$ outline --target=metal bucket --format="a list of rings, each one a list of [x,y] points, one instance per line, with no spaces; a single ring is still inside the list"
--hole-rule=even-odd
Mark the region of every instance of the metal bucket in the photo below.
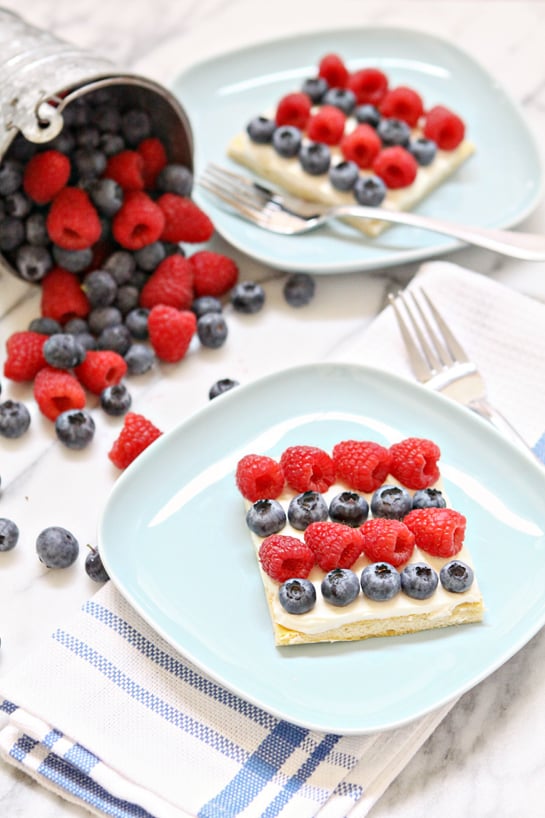
[[[60,39],[48,32],[30,25],[11,11],[0,8],[0,162],[4,158],[13,140],[20,133],[30,142],[41,145],[54,139],[62,130],[64,123],[63,112],[76,100],[104,88],[108,89],[109,95],[125,109],[133,107],[145,110],[151,118],[154,134],[163,142],[170,162],[180,163],[193,170],[193,138],[190,123],[186,113],[176,98],[160,84],[137,74],[122,71],[110,61]],[[0,266],[19,277],[18,272],[0,252]]]

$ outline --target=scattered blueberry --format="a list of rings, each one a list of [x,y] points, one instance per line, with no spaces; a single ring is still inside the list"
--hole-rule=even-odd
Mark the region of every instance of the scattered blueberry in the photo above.
[[[138,307],[140,294],[139,288],[130,284],[126,284],[118,287],[116,293],[115,299],[113,303],[113,306],[117,307],[124,316]]]
[[[283,583],[279,589],[279,600],[282,606],[288,613],[295,614],[303,614],[309,611],[315,606],[316,600],[316,593],[314,585],[308,579],[290,578]]]
[[[345,524],[354,527],[358,527],[367,519],[369,511],[369,505],[365,497],[356,492],[350,491],[343,491],[332,498],[329,507],[329,516],[332,521]]]
[[[248,510],[246,516],[246,522],[251,531],[261,537],[265,537],[278,532],[286,526],[286,514],[282,506],[278,501],[270,499],[260,499],[253,504]]]
[[[56,333],[48,337],[43,346],[43,354],[45,359],[49,365],[58,369],[70,369],[77,366],[83,362],[86,354],[86,350],[79,342],[77,338],[74,334],[61,332],[62,333]]]
[[[25,221],[25,239],[28,244],[42,246],[48,245],[50,241],[46,226],[46,218],[45,214],[39,211],[34,211]]]
[[[0,436],[11,439],[19,438],[26,432],[30,425],[31,418],[28,410],[24,404],[18,401],[8,400],[0,404]]]
[[[356,95],[350,89],[344,88],[330,88],[325,94],[323,98],[323,104],[333,106],[340,109],[344,114],[348,116],[352,113],[356,106]]]
[[[6,158],[0,164],[0,195],[5,196],[12,194],[20,188],[22,184],[23,174],[23,169],[20,162],[14,159]]]
[[[446,502],[440,489],[430,488],[425,489],[417,490],[414,494],[412,500],[412,509],[433,507],[446,508]]]
[[[102,151],[108,158],[122,151],[126,148],[125,142],[121,135],[116,133],[101,133],[100,146]]]
[[[96,582],[103,583],[109,580],[109,576],[103,564],[98,550],[89,546],[90,550],[85,559],[84,567],[89,578]]]
[[[409,143],[408,149],[420,166],[429,166],[433,161],[437,152],[437,146],[435,142],[424,137],[419,137]]]
[[[327,503],[324,498],[319,492],[313,491],[306,491],[292,498],[288,507],[288,519],[293,528],[300,530],[304,530],[313,522],[323,521],[327,519],[328,515],[328,508]]]
[[[132,275],[136,269],[136,262],[132,253],[122,250],[118,250],[111,254],[103,263],[102,268],[110,273],[113,277],[118,285],[129,284]]]
[[[44,316],[39,316],[31,321],[28,328],[31,331],[46,335],[51,335],[64,332],[62,326],[59,322],[52,318]]]
[[[149,371],[153,366],[156,360],[154,350],[144,344],[136,342],[131,345],[123,357],[127,365],[127,373],[130,375],[142,375]]]
[[[131,333],[125,324],[120,323],[111,326],[107,326],[102,329],[98,335],[97,340],[97,348],[100,350],[112,350],[123,356],[127,353],[130,348],[132,341]]]
[[[296,156],[299,152],[302,141],[301,131],[297,127],[287,125],[278,127],[274,131],[272,139],[272,144],[277,153],[284,158],[290,158]]]
[[[428,599],[435,591],[438,584],[438,576],[436,571],[429,565],[420,561],[419,563],[410,563],[401,571],[401,587],[404,593],[411,598],[420,599]]]
[[[226,340],[228,333],[228,326],[222,313],[210,312],[201,316],[197,322],[197,334],[201,343],[204,347],[216,349],[222,346]]]
[[[122,115],[121,128],[123,134],[128,144],[132,146],[136,146],[144,139],[148,138],[151,133],[151,122],[147,112],[139,108],[135,108],[127,111]]]
[[[63,325],[62,330],[64,333],[68,333],[76,335],[83,333],[89,332],[89,326],[87,321],[83,318],[75,317],[70,319]]]
[[[83,280],[83,288],[88,300],[92,307],[102,307],[111,305],[115,299],[118,285],[112,275],[106,270],[96,269],[86,275]]]
[[[149,312],[148,308],[138,307],[129,312],[125,317],[124,322],[133,337],[138,340],[144,340],[148,338],[148,320]]]
[[[104,307],[95,307],[89,312],[87,320],[89,329],[94,335],[98,336],[105,328],[121,324],[123,320],[122,312],[117,308],[112,306],[106,306]]]
[[[381,205],[385,197],[387,192],[385,184],[378,176],[372,175],[360,176],[356,181],[354,187],[354,195],[358,203],[363,206],[373,207],[377,207]]]
[[[447,591],[455,593],[463,593],[472,585],[474,578],[474,573],[472,568],[468,565],[460,560],[455,559],[444,565],[440,570],[439,576],[441,584]]]
[[[38,536],[36,542],[36,551],[41,562],[49,568],[56,569],[66,568],[73,564],[77,558],[79,551],[79,543],[72,533],[63,527],[56,526],[52,526],[43,530]]]
[[[55,421],[55,430],[58,440],[68,448],[74,450],[80,450],[88,446],[94,437],[95,429],[95,423],[89,411],[85,409],[69,409],[59,414]]]
[[[257,144],[268,144],[271,142],[273,134],[276,128],[276,124],[274,120],[263,116],[257,116],[249,122],[246,129],[247,133],[251,140]]]
[[[362,590],[365,596],[374,601],[386,601],[393,598],[400,590],[401,584],[400,575],[396,568],[390,564],[385,562],[377,562],[369,565],[364,568],[361,575],[360,582]]]
[[[15,257],[15,266],[23,280],[31,282],[37,282],[42,280],[51,269],[53,265],[53,261],[49,250],[43,246],[27,244],[23,244],[18,247]]]
[[[208,395],[210,400],[215,398],[226,392],[239,385],[239,381],[229,378],[224,378],[217,381],[210,387]]]
[[[114,216],[123,204],[123,191],[119,184],[112,179],[106,178],[101,179],[95,179],[88,187],[88,193],[93,203],[100,214],[109,217]],[[105,157],[105,154],[100,154]]]
[[[106,169],[108,158],[103,151],[92,148],[85,148],[81,147],[74,151],[72,155],[72,160],[76,169],[79,178],[83,184],[96,180]],[[98,209],[103,212],[97,201],[93,199],[93,202]]]
[[[151,272],[155,270],[158,265],[166,258],[167,254],[164,243],[157,241],[147,245],[134,253],[135,262],[138,268],[147,272]]]
[[[343,191],[348,191],[353,189],[356,182],[359,177],[359,169],[356,163],[350,160],[344,160],[329,168],[329,181],[335,189]]]
[[[192,302],[191,309],[199,319],[204,314],[213,312],[218,313],[222,312],[222,304],[220,300],[213,296],[199,296]]]
[[[325,94],[328,90],[329,86],[324,77],[315,77],[307,78],[304,82],[301,90],[310,97],[313,104],[321,104]]]
[[[87,248],[80,250],[67,250],[54,245],[52,251],[53,257],[57,264],[70,272],[77,273],[81,273],[89,267],[92,261],[93,253],[91,249]]]
[[[238,312],[249,314],[256,313],[262,309],[265,301],[265,292],[262,286],[258,283],[250,281],[244,281],[236,284],[231,291],[231,302],[234,309]]]
[[[0,552],[9,551],[15,547],[19,538],[19,530],[17,525],[11,520],[7,518],[0,518]]]
[[[331,152],[329,147],[325,143],[315,142],[308,142],[303,144],[299,152],[299,160],[303,169],[311,175],[315,176],[325,174],[329,169],[331,161]]]
[[[0,223],[0,250],[6,252],[13,251],[23,243],[25,236],[25,227],[23,221],[14,217],[5,217]]]
[[[109,416],[120,416],[126,413],[131,406],[132,400],[130,393],[125,384],[121,382],[107,387],[100,393],[99,400],[102,408]]]
[[[349,569],[341,568],[336,568],[327,573],[323,579],[321,585],[321,591],[324,598],[329,604],[338,607],[344,607],[354,601],[359,593],[360,587],[360,583],[356,574]]]
[[[5,212],[8,216],[12,216],[21,219],[25,219],[29,214],[32,208],[32,203],[28,196],[19,190],[5,197],[3,201]]]
[[[353,113],[356,120],[361,124],[368,124],[376,129],[381,119],[381,115],[378,109],[374,105],[368,104],[361,104],[356,107]]]
[[[401,146],[406,147],[409,145],[411,132],[409,126],[404,121],[394,118],[383,118],[379,123],[377,127],[377,133],[381,139],[385,147],[390,146]]]
[[[380,517],[390,519],[400,520],[412,509],[412,499],[408,491],[399,485],[384,484],[373,493],[371,500],[371,511],[374,517]]]
[[[300,307],[305,306],[312,301],[315,293],[315,282],[313,277],[306,273],[293,273],[287,277],[283,287],[283,293],[285,301],[291,306],[296,307]]]
[[[156,188],[162,192],[170,192],[185,197],[190,196],[193,186],[193,175],[188,168],[180,164],[171,163],[166,165],[159,174],[156,180]]]

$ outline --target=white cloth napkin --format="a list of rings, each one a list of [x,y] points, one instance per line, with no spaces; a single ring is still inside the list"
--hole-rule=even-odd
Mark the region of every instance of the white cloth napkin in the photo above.
[[[6,715],[0,734],[0,749],[3,757],[64,797],[85,806],[92,813],[123,818],[229,818],[236,815],[245,818],[362,818],[450,709],[450,704],[398,730],[367,736],[324,735],[284,722],[239,698],[205,676],[162,641],[132,609],[109,582],[85,604],[74,621],[57,630],[38,653],[0,682],[0,708]],[[545,455],[545,341],[545,307],[486,278],[446,263],[425,264],[411,285],[423,284],[451,322],[463,344],[481,365],[493,399],[541,456]],[[347,350],[345,356],[411,376],[392,310],[387,308],[366,332],[365,349]]]

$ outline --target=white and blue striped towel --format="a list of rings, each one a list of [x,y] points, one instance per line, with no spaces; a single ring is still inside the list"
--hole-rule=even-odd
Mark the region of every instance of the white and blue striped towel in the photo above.
[[[119,594],[111,582],[106,584],[81,610],[74,621],[54,632],[41,651],[0,682],[0,708],[3,712],[0,747],[3,757],[58,793],[98,815],[119,818],[232,818],[362,818],[448,711],[446,707],[400,729],[375,735],[359,736],[325,735],[282,721],[233,694],[205,676],[160,639]],[[518,428],[545,460],[542,408],[545,404],[545,339],[542,330],[545,307],[481,276],[444,263],[426,264],[417,278],[452,320],[461,339],[480,362],[495,402],[509,417],[517,419]],[[399,335],[390,311],[384,312],[369,329],[364,353],[357,351],[358,360],[372,361],[378,353],[393,371],[409,374]]]

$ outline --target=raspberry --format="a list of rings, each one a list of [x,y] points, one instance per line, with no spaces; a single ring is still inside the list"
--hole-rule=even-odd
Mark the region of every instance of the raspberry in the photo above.
[[[194,278],[193,283],[195,296],[220,296],[226,293],[237,283],[239,272],[238,267],[234,260],[222,254],[206,250],[193,253],[188,259],[193,271]]]
[[[423,131],[425,137],[434,141],[441,150],[452,150],[456,148],[464,138],[465,132],[465,125],[462,119],[444,106],[435,106],[427,112]]]
[[[123,204],[114,217],[112,223],[112,233],[117,242],[124,248],[130,250],[138,250],[156,241],[161,237],[165,224],[165,218],[161,209],[146,193],[139,191],[133,191],[126,194]]]
[[[328,453],[317,447],[300,445],[287,448],[282,454],[280,462],[286,481],[291,488],[298,492],[313,491],[324,492],[334,483],[336,475],[334,463]]]
[[[9,336],[6,342],[7,357],[4,363],[4,376],[14,381],[20,382],[25,381],[32,381],[40,369],[47,365],[43,353],[43,346],[48,336],[31,330],[15,332]]]
[[[355,93],[358,105],[367,104],[378,106],[388,90],[388,80],[385,74],[377,68],[365,68],[360,70],[353,72],[348,79],[347,87]]]
[[[329,145],[335,145],[339,143],[343,135],[346,121],[346,116],[340,109],[335,106],[326,104],[320,107],[317,112],[310,117],[307,130],[307,135],[311,140]]]
[[[180,310],[189,309],[193,300],[193,269],[188,259],[180,254],[174,254],[162,260],[145,283],[140,293],[139,305],[149,309],[159,304],[168,305]]]
[[[60,267],[55,267],[42,279],[41,306],[41,312],[43,316],[51,318],[62,324],[73,318],[83,318],[87,316],[90,310],[90,304],[81,286],[80,281],[76,275],[67,271]]]
[[[402,521],[384,518],[374,518],[366,521],[360,528],[363,540],[363,552],[371,562],[386,562],[397,567],[409,560],[414,550],[415,542],[415,537],[412,531]]]
[[[276,499],[283,491],[285,480],[281,466],[277,461],[267,455],[248,454],[238,462],[235,477],[237,486],[242,495],[251,502],[255,502],[260,499]]]
[[[318,75],[326,80],[330,88],[346,88],[349,77],[349,73],[341,57],[335,53],[325,54],[319,62],[318,71]]]
[[[390,455],[389,450],[379,444],[368,441],[346,440],[339,443],[334,447],[332,455],[338,478],[344,481],[354,490],[366,492],[374,492],[384,481],[389,471],[390,465]]]
[[[148,317],[148,328],[150,342],[158,358],[163,361],[171,363],[177,362],[183,358],[186,353],[196,329],[196,316],[191,310],[179,310],[167,305],[156,305],[151,310]]]
[[[50,367],[44,367],[36,375],[33,388],[34,396],[40,410],[48,419],[55,421],[59,414],[67,410],[84,408],[86,401],[85,391],[77,379],[71,374],[65,370],[60,370]]]
[[[65,186],[68,182],[71,171],[70,161],[66,155],[56,150],[48,150],[37,154],[30,159],[25,168],[23,179],[23,187],[28,196],[36,203],[40,205],[49,203]]]
[[[127,364],[122,356],[113,350],[88,350],[83,362],[74,369],[74,373],[82,385],[91,392],[98,395],[108,387],[119,383],[127,372]]]
[[[137,153],[143,158],[143,163],[142,174],[145,188],[150,189],[154,187],[158,175],[166,165],[168,160],[166,151],[161,141],[155,137],[151,137],[141,141],[137,148]]]
[[[123,150],[109,158],[103,176],[112,179],[126,192],[131,191],[142,191],[145,186],[144,174],[145,172],[145,165],[143,156],[138,152],[131,150]]]
[[[363,545],[363,539],[360,529],[329,521],[311,523],[306,529],[304,535],[305,542],[313,551],[317,564],[323,571],[328,572],[336,568],[350,568],[362,553]]]
[[[412,489],[424,489],[432,485],[438,480],[440,475],[437,463],[441,454],[439,447],[433,441],[423,438],[410,437],[392,445],[389,450],[391,458],[390,473],[405,486]]]
[[[108,454],[109,458],[117,468],[124,469],[153,442],[162,435],[161,431],[150,421],[142,415],[129,411],[125,416],[123,426],[119,435]]]
[[[373,170],[375,174],[380,177],[389,189],[396,189],[410,186],[416,177],[418,169],[417,163],[413,156],[404,148],[400,146],[387,147],[379,153],[373,164]]]
[[[307,578],[315,563],[314,553],[306,543],[295,537],[278,534],[273,534],[264,539],[259,550],[259,558],[263,569],[268,576],[281,583],[291,578]]]
[[[156,201],[164,216],[165,222],[161,237],[162,241],[175,242],[201,243],[207,241],[211,238],[214,231],[214,225],[208,216],[189,198],[172,193],[165,193]]]
[[[388,118],[392,118],[404,121],[411,127],[415,127],[424,112],[424,108],[422,99],[419,94],[409,87],[403,86],[399,86],[387,92],[381,102],[379,108],[381,115]]]
[[[277,126],[294,126],[304,131],[310,116],[312,102],[308,95],[301,92],[289,93],[281,99],[276,109],[275,120]]]
[[[414,535],[417,546],[431,555],[446,558],[456,555],[462,549],[466,530],[466,518],[460,513],[453,509],[433,507],[429,508],[412,510],[404,519],[404,523]]]
[[[366,124],[360,124],[354,128],[352,132],[344,136],[340,145],[341,152],[346,160],[355,162],[360,168],[365,169],[370,168],[378,155],[382,147],[382,143],[374,128],[370,125]]]
[[[62,248],[69,250],[81,250],[90,247],[100,238],[102,227],[98,214],[86,192],[80,188],[70,187],[65,187],[53,199],[46,221],[47,231],[52,242]]]

